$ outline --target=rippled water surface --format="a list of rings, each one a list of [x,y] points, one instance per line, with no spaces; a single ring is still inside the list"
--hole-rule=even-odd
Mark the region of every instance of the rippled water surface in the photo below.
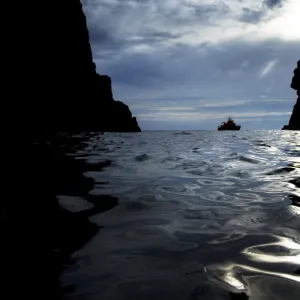
[[[87,160],[90,164],[110,160],[111,164],[99,172],[88,172],[84,175],[94,178],[96,184],[91,194],[116,196],[120,204],[107,212],[90,217],[91,221],[104,227],[85,246],[73,255],[74,260],[61,275],[62,286],[74,286],[73,292],[64,295],[68,299],[143,300],[154,299],[179,300],[214,299],[297,300],[300,294],[300,210],[299,206],[300,188],[300,133],[283,131],[233,132],[193,131],[189,132],[157,132],[100,134],[92,138],[85,149],[77,152],[77,158]],[[91,204],[80,198],[60,197],[61,205],[70,209],[80,209]]]

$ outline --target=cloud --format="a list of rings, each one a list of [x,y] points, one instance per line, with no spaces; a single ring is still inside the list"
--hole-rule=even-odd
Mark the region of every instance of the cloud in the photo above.
[[[274,68],[277,62],[277,60],[273,60],[268,62],[267,62],[264,67],[263,67],[259,76],[261,78],[262,78],[269,74]]]
[[[254,23],[252,24],[258,23],[265,17],[266,13],[266,11],[262,10],[255,10],[247,8],[243,8],[243,12],[240,18],[239,19],[240,21],[248,23]]]
[[[286,0],[264,0],[263,2],[266,7],[267,5],[267,7],[272,9],[276,7],[276,8],[281,7],[284,5],[285,1]]]
[[[277,8],[278,9],[283,7],[285,3],[285,0],[264,0],[259,6],[259,4],[254,7],[255,8],[249,7],[243,7],[243,11],[239,20],[242,22],[250,23],[255,24],[268,21],[268,20],[272,19],[278,15],[278,11],[275,11],[275,16],[273,11]],[[254,3],[258,1],[253,1]]]
[[[297,12],[300,8],[300,3],[290,0],[283,1],[259,0],[200,0],[84,0],[83,4],[86,13],[94,57],[99,73],[111,75],[113,82],[113,90],[115,98],[126,102],[138,117],[143,129],[152,128],[160,125],[164,128],[171,128],[177,124],[195,126],[185,116],[194,116],[198,118],[210,116],[205,122],[208,127],[215,128],[216,123],[231,111],[237,115],[257,112],[252,118],[264,118],[259,126],[272,126],[276,124],[267,115],[278,118],[286,123],[295,100],[295,93],[289,88],[292,72],[299,57],[300,50],[299,23]],[[155,126],[150,121],[161,116]],[[271,114],[283,112],[282,115]],[[163,118],[168,111],[167,118]],[[277,124],[279,128],[284,124]]]

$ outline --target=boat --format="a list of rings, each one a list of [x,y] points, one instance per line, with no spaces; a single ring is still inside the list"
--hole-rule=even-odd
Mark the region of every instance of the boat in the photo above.
[[[227,121],[228,122],[221,122],[223,123],[219,126],[218,127],[219,132],[221,130],[230,130],[239,131],[241,127],[240,125],[236,125],[236,124],[232,118],[230,116]]]

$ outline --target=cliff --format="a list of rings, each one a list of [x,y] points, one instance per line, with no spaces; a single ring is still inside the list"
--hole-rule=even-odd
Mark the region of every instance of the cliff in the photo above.
[[[12,298],[20,293],[20,299],[26,295],[31,299],[57,299],[56,294],[60,293],[57,272],[62,266],[61,262],[88,240],[99,228],[89,222],[88,217],[117,205],[117,199],[109,197],[90,198],[89,192],[93,187],[93,183],[82,174],[88,170],[86,164],[67,155],[78,146],[83,145],[84,140],[70,141],[70,134],[56,134],[60,131],[140,131],[136,120],[132,115],[127,105],[113,99],[111,80],[108,76],[97,74],[92,56],[85,16],[79,0],[47,0],[35,1],[6,2],[4,10],[12,25],[4,26],[2,64],[2,94],[3,154],[4,160],[2,185],[5,196],[0,202],[0,222],[3,229],[2,240],[2,266],[4,277],[2,294],[8,294]],[[95,209],[74,214],[60,209],[57,198],[58,194],[83,196],[90,199]],[[62,191],[61,186],[68,187],[68,191]],[[22,178],[17,179],[18,169]],[[104,165],[96,167],[99,172]]]
[[[283,130],[300,130],[300,83],[300,61],[298,61],[297,66],[297,67],[294,71],[294,75],[292,80],[291,87],[292,88],[297,91],[298,98],[293,110],[292,114],[289,121],[289,125],[285,125],[283,128]]]
[[[284,129],[295,130],[300,130],[300,97],[298,97],[296,104],[294,106],[292,114],[290,118],[289,124],[286,129],[284,126]]]
[[[22,123],[30,126],[30,130],[37,130],[58,131],[140,131],[137,121],[133,118],[127,105],[113,99],[111,77],[97,74],[93,60],[86,20],[80,0],[46,1],[41,4],[24,2],[19,10],[27,13],[21,16],[23,23],[16,33],[19,39],[18,44],[21,45],[22,60],[18,66],[24,74],[21,87],[23,100],[20,105],[27,114]]]

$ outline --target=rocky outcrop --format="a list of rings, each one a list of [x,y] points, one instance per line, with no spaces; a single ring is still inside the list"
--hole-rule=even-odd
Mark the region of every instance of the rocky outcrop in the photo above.
[[[85,17],[79,0],[45,0],[43,1],[19,1],[16,8],[16,2],[7,2],[4,10],[14,24],[5,26],[3,35],[2,74],[2,95],[3,150],[2,178],[2,191],[5,196],[0,202],[1,248],[1,266],[4,277],[2,294],[14,298],[23,298],[27,296],[31,299],[57,299],[60,292],[57,275],[58,270],[73,251],[79,248],[95,234],[99,228],[88,220],[88,217],[116,206],[118,199],[104,196],[96,197],[89,195],[95,183],[83,175],[88,171],[100,171],[106,164],[89,166],[81,160],[75,160],[74,156],[86,140],[82,138],[74,138],[69,132],[78,131],[136,131],[140,130],[127,105],[113,99],[111,80],[108,76],[97,74],[93,60]],[[56,198],[57,194],[83,197],[94,206],[75,214],[61,209]],[[16,169],[22,173],[22,179],[18,178]],[[68,133],[58,133],[58,131],[69,131]]]
[[[140,130],[135,118],[133,119],[127,105],[113,99],[111,77],[97,73],[95,64],[93,60],[86,20],[80,0],[44,1],[38,6],[25,0],[24,7],[24,21],[18,30],[19,43],[22,47],[22,54],[23,58],[18,67],[25,73],[22,80],[24,86],[19,88],[22,92],[22,98],[26,98],[20,104],[25,116],[22,124],[29,126],[31,130],[64,131],[130,131],[135,132]]]
[[[285,125],[283,128],[283,130],[300,130],[300,61],[298,61],[297,66],[297,67],[294,71],[294,75],[292,80],[291,87],[292,88],[297,91],[298,98],[293,110],[292,114],[290,118],[289,125]]]
[[[296,104],[295,103],[294,108],[292,114],[290,118],[289,124],[287,129],[292,130],[300,130],[300,97],[298,97]]]

